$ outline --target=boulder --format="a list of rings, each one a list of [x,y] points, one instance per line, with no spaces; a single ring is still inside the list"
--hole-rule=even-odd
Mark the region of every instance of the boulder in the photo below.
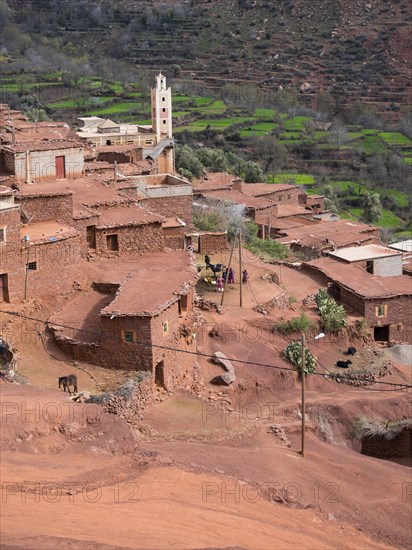
[[[215,352],[212,359],[214,363],[218,364],[224,368],[227,372],[232,373],[233,373],[234,376],[234,368],[231,362],[227,358],[225,354],[221,352]]]

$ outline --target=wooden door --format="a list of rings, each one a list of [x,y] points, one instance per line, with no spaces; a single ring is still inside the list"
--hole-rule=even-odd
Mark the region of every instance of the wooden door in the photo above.
[[[63,156],[58,156],[55,158],[56,168],[56,179],[65,179],[66,177],[65,161],[65,157]]]
[[[4,274],[0,275],[0,302],[7,302],[9,301],[8,290],[8,279],[7,274]]]

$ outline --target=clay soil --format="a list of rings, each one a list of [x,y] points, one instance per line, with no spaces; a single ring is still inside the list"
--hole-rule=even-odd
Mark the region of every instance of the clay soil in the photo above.
[[[55,348],[44,334],[40,337],[33,322],[25,321],[26,343],[16,342],[19,351],[18,368],[29,384],[0,384],[2,408],[1,452],[2,471],[1,548],[10,549],[203,549],[318,549],[409,548],[411,544],[411,468],[407,465],[360,455],[359,444],[348,435],[356,414],[392,419],[410,416],[410,394],[352,387],[317,376],[307,378],[306,454],[300,455],[300,386],[295,372],[278,370],[274,367],[290,367],[280,355],[288,340],[271,330],[276,321],[298,315],[302,309],[301,300],[316,291],[321,283],[287,267],[269,266],[251,256],[244,259],[251,282],[243,290],[243,308],[239,307],[238,283],[228,289],[222,315],[204,310],[206,323],[197,336],[198,351],[207,355],[219,350],[234,360],[237,381],[228,389],[212,385],[209,381],[223,371],[206,357],[198,355],[206,388],[199,397],[181,391],[172,396],[160,391],[154,404],[146,409],[142,423],[133,428],[115,416],[104,413],[97,405],[74,404],[57,388],[56,377],[73,372],[78,373],[80,390],[96,391],[96,379],[101,385],[115,387],[128,375],[80,364],[87,372],[77,370],[72,361]],[[345,336],[307,342],[312,352],[321,359],[320,373],[332,368],[349,344],[355,344],[360,353],[354,368],[364,369],[371,345]],[[410,383],[410,366],[393,363],[392,374],[381,380]],[[32,317],[48,318],[52,304],[25,304]],[[279,296],[284,298],[265,316],[251,308]],[[221,298],[213,289],[200,281],[199,292],[211,300]],[[280,286],[261,277],[274,272],[280,277]],[[375,356],[377,362],[388,360],[383,351]],[[316,311],[308,306],[305,311],[316,321]],[[215,255],[211,261],[227,261],[227,256]],[[14,319],[13,330],[21,330]]]

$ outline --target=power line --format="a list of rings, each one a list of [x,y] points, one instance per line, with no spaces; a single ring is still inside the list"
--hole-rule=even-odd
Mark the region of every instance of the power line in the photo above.
[[[15,312],[0,310],[0,312],[9,315],[44,324],[46,326],[51,325],[93,335],[101,337],[101,333],[86,330],[45,320],[31,317]],[[137,343],[136,341],[135,345],[144,346],[182,353],[209,358],[213,359],[213,355],[195,351],[183,350],[169,346],[164,346],[156,344],[151,344]],[[279,370],[284,371],[297,372],[295,368],[283,367],[241,359],[233,358],[227,358],[229,361]],[[328,376],[334,379],[343,379],[347,380],[358,381],[358,378],[352,378],[346,374],[334,373],[330,371],[323,365],[319,363],[321,367],[328,371],[328,375],[321,373],[310,373],[314,376]],[[411,384],[396,383],[390,382],[375,381],[370,384],[377,384],[391,386],[398,388],[398,390],[412,388]],[[373,390],[377,392],[381,390]]]

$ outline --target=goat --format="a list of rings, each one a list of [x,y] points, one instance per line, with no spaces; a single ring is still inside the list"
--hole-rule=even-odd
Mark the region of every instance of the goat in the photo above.
[[[341,360],[338,360],[336,364],[337,367],[344,368],[349,368],[349,365],[353,363],[349,360],[345,361]]]
[[[354,347],[348,347],[348,351],[347,349],[346,355],[355,355],[357,353],[357,349]]]
[[[70,395],[72,395],[69,386],[73,386],[74,388],[73,394],[78,392],[77,383],[77,376],[73,374],[67,376],[59,377],[58,381],[58,385],[59,389],[60,389],[62,385],[64,389],[64,392],[66,392],[66,387]]]

